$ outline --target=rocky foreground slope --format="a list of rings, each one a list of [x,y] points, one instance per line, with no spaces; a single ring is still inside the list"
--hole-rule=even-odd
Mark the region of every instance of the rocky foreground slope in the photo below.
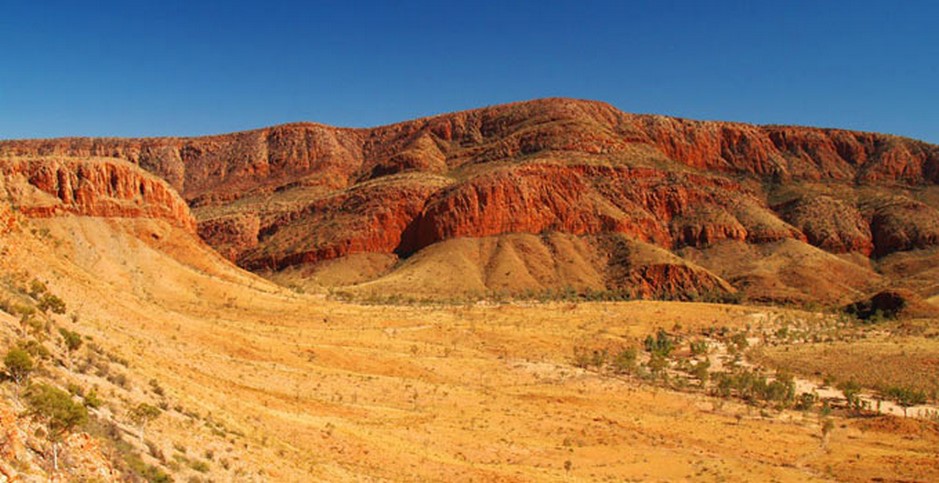
[[[35,214],[53,205],[65,211],[88,205],[98,195],[82,188],[91,184],[108,187],[101,214],[167,217],[184,226],[190,223],[185,207],[148,176],[127,169],[132,163],[162,178],[191,206],[201,238],[239,265],[292,283],[320,282],[362,292],[440,294],[558,290],[611,291],[643,296],[688,298],[739,293],[758,300],[844,302],[887,286],[900,285],[928,298],[939,292],[939,282],[931,271],[939,242],[939,146],[894,136],[840,130],[693,121],[659,116],[626,114],[604,103],[561,99],[545,99],[443,115],[371,129],[345,129],[313,124],[292,124],[221,136],[146,139],[80,138],[0,142],[3,174],[59,200],[27,203]],[[157,212],[141,211],[133,203],[148,196],[162,199]],[[108,177],[104,183],[84,183],[89,176]],[[101,156],[124,161],[94,161]]]

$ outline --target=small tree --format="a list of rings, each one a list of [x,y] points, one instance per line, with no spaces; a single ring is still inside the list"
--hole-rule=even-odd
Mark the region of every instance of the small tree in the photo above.
[[[861,407],[861,400],[860,396],[861,386],[855,381],[852,380],[838,385],[838,387],[842,392],[847,402],[849,409],[856,413],[860,411]]]
[[[903,387],[893,387],[887,390],[887,395],[892,398],[895,402],[903,408],[904,416],[908,416],[907,411],[909,407],[925,403],[927,399],[925,392]]]
[[[707,385],[710,375],[709,370],[711,365],[709,360],[703,360],[694,365],[691,372],[700,382],[701,387],[705,387]]]
[[[835,426],[833,420],[829,418],[825,418],[822,423],[821,428],[822,437],[821,442],[822,448],[827,448],[829,441],[831,433]]]
[[[64,314],[66,311],[66,305],[60,298],[55,295],[48,293],[44,293],[38,301],[37,308],[44,314],[50,311],[56,314]]]
[[[35,307],[23,305],[18,305],[15,310],[20,316],[21,336],[25,337],[29,329],[33,327],[32,318],[36,312]]]
[[[143,442],[144,438],[146,425],[151,421],[157,418],[161,413],[161,409],[146,403],[140,403],[130,411],[130,418],[140,427],[140,441]]]
[[[82,339],[78,333],[68,330],[64,328],[60,328],[59,331],[62,337],[68,351],[73,352],[81,347],[82,343]]]
[[[16,394],[18,399],[19,387],[24,383],[35,368],[35,364],[32,358],[26,350],[19,348],[14,348],[9,350],[4,358],[4,365],[9,376],[14,382],[16,386]]]
[[[659,328],[654,339],[650,334],[644,341],[644,346],[647,351],[653,354],[659,354],[664,357],[668,357],[674,348],[674,340],[663,330]]]
[[[58,457],[59,445],[70,432],[87,421],[87,410],[80,404],[75,403],[67,392],[45,384],[31,386],[27,394],[27,400],[31,409],[31,414],[47,426],[46,437],[52,445],[53,453],[53,470],[58,471]]]
[[[619,374],[629,374],[635,372],[637,359],[637,352],[635,348],[626,348],[617,353],[613,359],[612,364],[614,373]]]
[[[82,344],[81,336],[77,333],[60,327],[59,331],[67,350],[67,358],[69,370],[71,370],[72,365],[71,360],[72,353],[79,349]]]
[[[28,290],[28,294],[33,298],[38,300],[43,294],[47,293],[48,289],[46,285],[41,281],[37,279],[33,279],[30,283]]]

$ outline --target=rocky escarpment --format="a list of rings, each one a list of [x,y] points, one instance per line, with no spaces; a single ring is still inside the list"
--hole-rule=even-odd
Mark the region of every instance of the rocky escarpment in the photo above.
[[[831,180],[858,182],[898,182],[914,184],[939,183],[939,147],[895,136],[839,130],[687,120],[662,116],[626,114],[605,103],[564,99],[544,99],[442,115],[373,129],[344,129],[309,123],[292,124],[227,135],[192,138],[72,138],[0,142],[0,156],[30,156],[113,157],[128,160],[164,178],[193,205],[223,204],[256,191],[269,192],[301,179],[334,189],[350,186],[360,181],[405,171],[445,173],[464,165],[511,159],[536,153],[551,152],[664,160],[699,169],[752,175],[766,179]]]
[[[125,161],[114,159],[91,159],[51,157],[31,158],[0,158],[0,170],[14,209],[27,216],[46,217],[69,213],[86,216],[138,218],[157,218],[166,220],[177,226],[190,230],[195,230],[195,222],[187,205],[166,182]]]
[[[359,253],[376,253],[405,258],[447,240],[501,236],[512,233],[557,233],[593,237],[618,234],[665,250],[704,249],[727,242],[772,246],[784,240],[810,244],[828,253],[883,257],[891,253],[939,246],[939,213],[932,197],[918,195],[939,183],[939,146],[889,135],[840,130],[703,121],[624,113],[604,103],[563,99],[545,99],[448,114],[369,129],[345,129],[307,123],[286,125],[234,134],[193,138],[91,139],[83,138],[0,142],[0,155],[74,157],[109,156],[122,158],[164,178],[193,209],[200,235],[226,257],[252,270],[277,270],[342,258]],[[666,291],[686,291],[701,280],[681,282],[671,269],[667,275],[619,277],[641,286],[643,278],[653,280],[647,293],[658,293],[654,286],[671,287]]]

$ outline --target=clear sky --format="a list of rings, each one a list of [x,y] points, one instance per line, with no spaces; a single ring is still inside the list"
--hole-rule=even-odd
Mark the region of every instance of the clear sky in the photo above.
[[[147,136],[221,133],[304,120],[342,126],[373,126],[434,114],[532,98],[559,96],[604,100],[627,112],[664,114],[699,119],[838,127],[893,133],[939,143],[939,1],[759,1],[551,1],[269,1],[100,1],[0,0],[0,139],[76,135]]]

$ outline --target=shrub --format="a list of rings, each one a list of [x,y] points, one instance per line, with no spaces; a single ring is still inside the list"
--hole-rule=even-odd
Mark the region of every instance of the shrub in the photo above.
[[[50,351],[42,344],[35,340],[30,340],[26,341],[21,341],[17,343],[17,347],[24,350],[32,356],[39,359],[48,359],[51,355]]]
[[[189,466],[194,470],[203,473],[208,472],[210,468],[208,463],[204,461],[198,460],[194,460],[189,463]]]
[[[612,363],[613,367],[613,371],[617,374],[627,374],[632,373],[636,370],[637,352],[635,348],[627,348],[622,350],[614,356]]]
[[[674,340],[663,330],[661,329],[657,331],[655,338],[650,335],[644,341],[644,346],[647,351],[653,354],[659,354],[664,357],[666,357],[671,353],[674,348]]]
[[[162,412],[159,408],[145,403],[140,403],[130,411],[129,415],[133,422],[139,425],[140,429],[140,438],[142,442],[144,439],[144,434],[146,426],[149,422],[157,418]]]
[[[861,409],[862,402],[860,396],[861,386],[856,382],[852,380],[839,384],[838,387],[842,392],[847,402],[849,409],[856,412]]]
[[[84,395],[84,400],[85,406],[94,409],[100,408],[103,402],[97,394],[97,390],[93,388]]]
[[[41,312],[46,313],[50,311],[56,314],[64,314],[66,311],[66,305],[60,298],[52,294],[47,293],[42,295],[37,305],[37,307]]]
[[[690,345],[691,353],[694,356],[705,355],[708,351],[708,344],[706,340],[698,340],[692,341]]]
[[[927,399],[926,394],[924,391],[903,387],[891,387],[885,391],[885,395],[889,397],[903,408],[905,416],[909,407],[926,403]]]
[[[27,393],[27,400],[33,414],[45,422],[49,428],[49,432],[53,437],[60,436],[68,432],[87,421],[87,411],[80,405],[74,403],[70,394],[47,384],[40,384],[30,387]]]
[[[86,409],[82,405],[76,404],[68,393],[57,388],[44,384],[31,386],[27,394],[27,401],[30,407],[31,414],[47,425],[46,438],[52,443],[53,453],[53,468],[58,471],[58,446],[64,437],[75,428],[87,422],[88,417]]]
[[[81,337],[78,333],[68,330],[64,328],[60,328],[59,332],[62,337],[68,351],[73,352],[81,347],[82,343]]]
[[[33,279],[30,283],[27,293],[33,298],[38,300],[43,294],[47,293],[48,289],[46,285],[41,281],[37,279]]]
[[[811,393],[803,392],[796,398],[795,409],[802,411],[807,411],[813,408],[815,404],[817,399],[815,395]]]
[[[700,382],[702,386],[706,385],[709,379],[709,369],[711,365],[709,360],[703,360],[694,365],[691,372]]]
[[[4,365],[9,376],[18,386],[25,381],[35,368],[35,365],[32,358],[26,350],[19,348],[14,348],[8,351],[4,359]]]

